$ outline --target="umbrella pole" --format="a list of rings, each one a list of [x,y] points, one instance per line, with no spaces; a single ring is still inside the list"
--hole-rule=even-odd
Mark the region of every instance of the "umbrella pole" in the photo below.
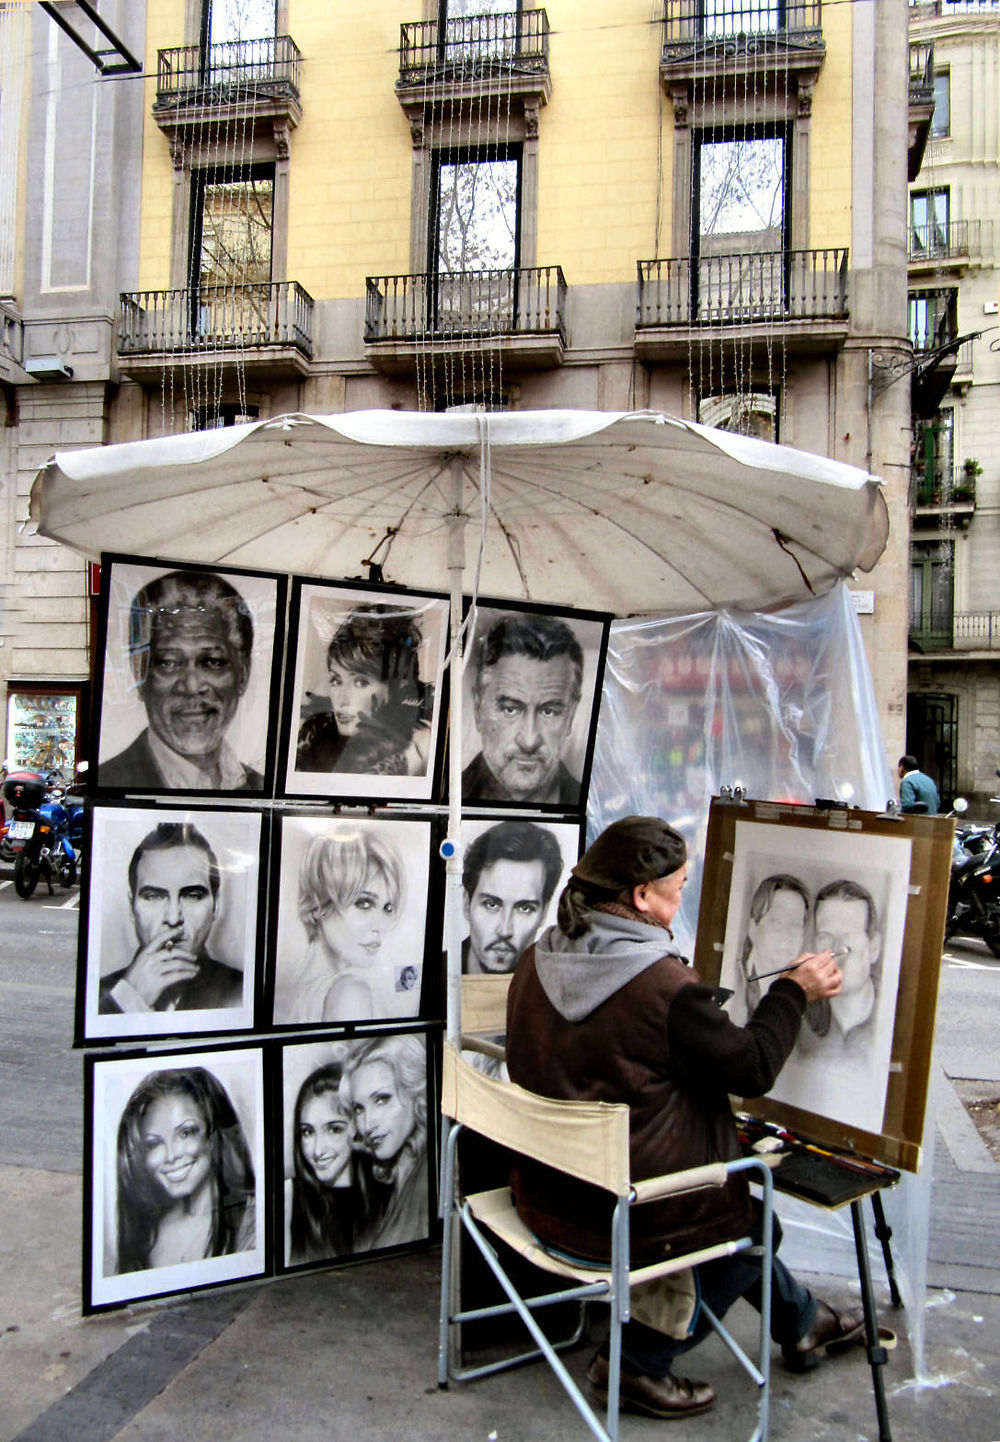
[[[458,1045],[461,1031],[462,921],[463,914],[462,897],[463,852],[461,843],[463,698],[462,592],[465,561],[465,527],[467,518],[462,509],[463,459],[457,455],[451,462],[451,509],[449,514],[450,638],[450,710],[448,806],[448,824],[447,839],[442,849],[446,862],[447,919],[446,1034],[449,1040]]]

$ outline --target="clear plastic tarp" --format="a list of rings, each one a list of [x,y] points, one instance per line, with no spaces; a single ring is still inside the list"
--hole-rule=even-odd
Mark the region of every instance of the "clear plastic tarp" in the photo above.
[[[895,793],[860,627],[845,583],[824,597],[769,614],[724,611],[619,620],[613,624],[589,795],[588,841],[619,816],[654,813],[674,823],[687,839],[692,864],[674,935],[685,954],[693,954],[710,800],[725,787],[742,786],[749,798],[809,803],[821,798],[879,811]],[[921,1378],[932,1155],[928,1147],[922,1171],[882,1194],[892,1232],[892,1254],[906,1312],[915,1376]],[[782,1254],[794,1269],[858,1278],[850,1208],[831,1212],[781,1197],[780,1208],[785,1233]],[[875,1282],[886,1277],[880,1244],[873,1237],[869,1215],[869,1249]],[[928,1141],[933,1139],[933,1108],[929,1108]]]

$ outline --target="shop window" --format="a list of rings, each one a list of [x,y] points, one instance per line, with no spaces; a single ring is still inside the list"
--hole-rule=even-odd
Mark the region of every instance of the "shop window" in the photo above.
[[[4,756],[11,768],[24,768],[45,772],[58,771],[68,780],[73,778],[77,758],[84,692],[82,686],[62,686],[58,684],[10,682],[8,688],[6,745]]]
[[[949,241],[949,224],[950,192],[948,186],[912,192],[910,196],[910,254],[913,259],[947,252]]]

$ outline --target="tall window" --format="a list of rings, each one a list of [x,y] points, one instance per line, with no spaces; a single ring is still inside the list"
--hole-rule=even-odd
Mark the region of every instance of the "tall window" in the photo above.
[[[784,127],[746,127],[734,133],[704,132],[697,136],[694,153],[694,180],[696,204],[693,210],[692,252],[696,258],[693,279],[698,319],[737,320],[772,314],[783,305],[788,226],[787,204],[789,147]]]
[[[931,137],[941,137],[950,135],[950,71],[935,71],[934,80],[934,108],[931,125]]]
[[[957,290],[935,290],[920,292],[911,292],[909,298],[909,335],[915,350],[929,350],[953,340],[957,334]]]
[[[913,471],[916,503],[924,505],[939,503],[952,486],[954,475],[954,410],[946,407],[929,419],[916,419],[914,425],[914,454]]]
[[[949,246],[949,222],[950,194],[948,186],[934,189],[912,192],[910,198],[910,253],[912,258],[946,253]]]
[[[517,55],[521,0],[439,0],[438,23],[438,42],[440,57],[446,61],[512,59]]]
[[[910,635],[920,645],[926,647],[950,646],[952,639],[954,579],[954,542],[950,541],[913,542],[911,551]]]
[[[436,156],[432,199],[430,247],[432,259],[434,325],[446,329],[510,328],[514,320],[519,243],[521,153],[518,145],[441,152]]]
[[[198,334],[227,335],[266,328],[271,274],[274,172],[271,164],[197,171],[193,178],[190,284],[192,293],[192,326]]]

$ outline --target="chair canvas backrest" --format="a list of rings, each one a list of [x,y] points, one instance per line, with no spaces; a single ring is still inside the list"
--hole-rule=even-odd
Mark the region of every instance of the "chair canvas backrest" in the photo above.
[[[464,1061],[452,1043],[446,1043],[443,1052],[442,1114],[517,1152],[552,1166],[580,1180],[590,1182],[622,1197],[629,1194],[629,1108],[624,1104],[556,1100],[540,1097],[515,1084],[489,1078]]]
[[[506,1029],[506,1016],[507,994],[514,973],[508,974],[463,976],[461,987],[461,1030],[466,1033],[504,1033]]]

